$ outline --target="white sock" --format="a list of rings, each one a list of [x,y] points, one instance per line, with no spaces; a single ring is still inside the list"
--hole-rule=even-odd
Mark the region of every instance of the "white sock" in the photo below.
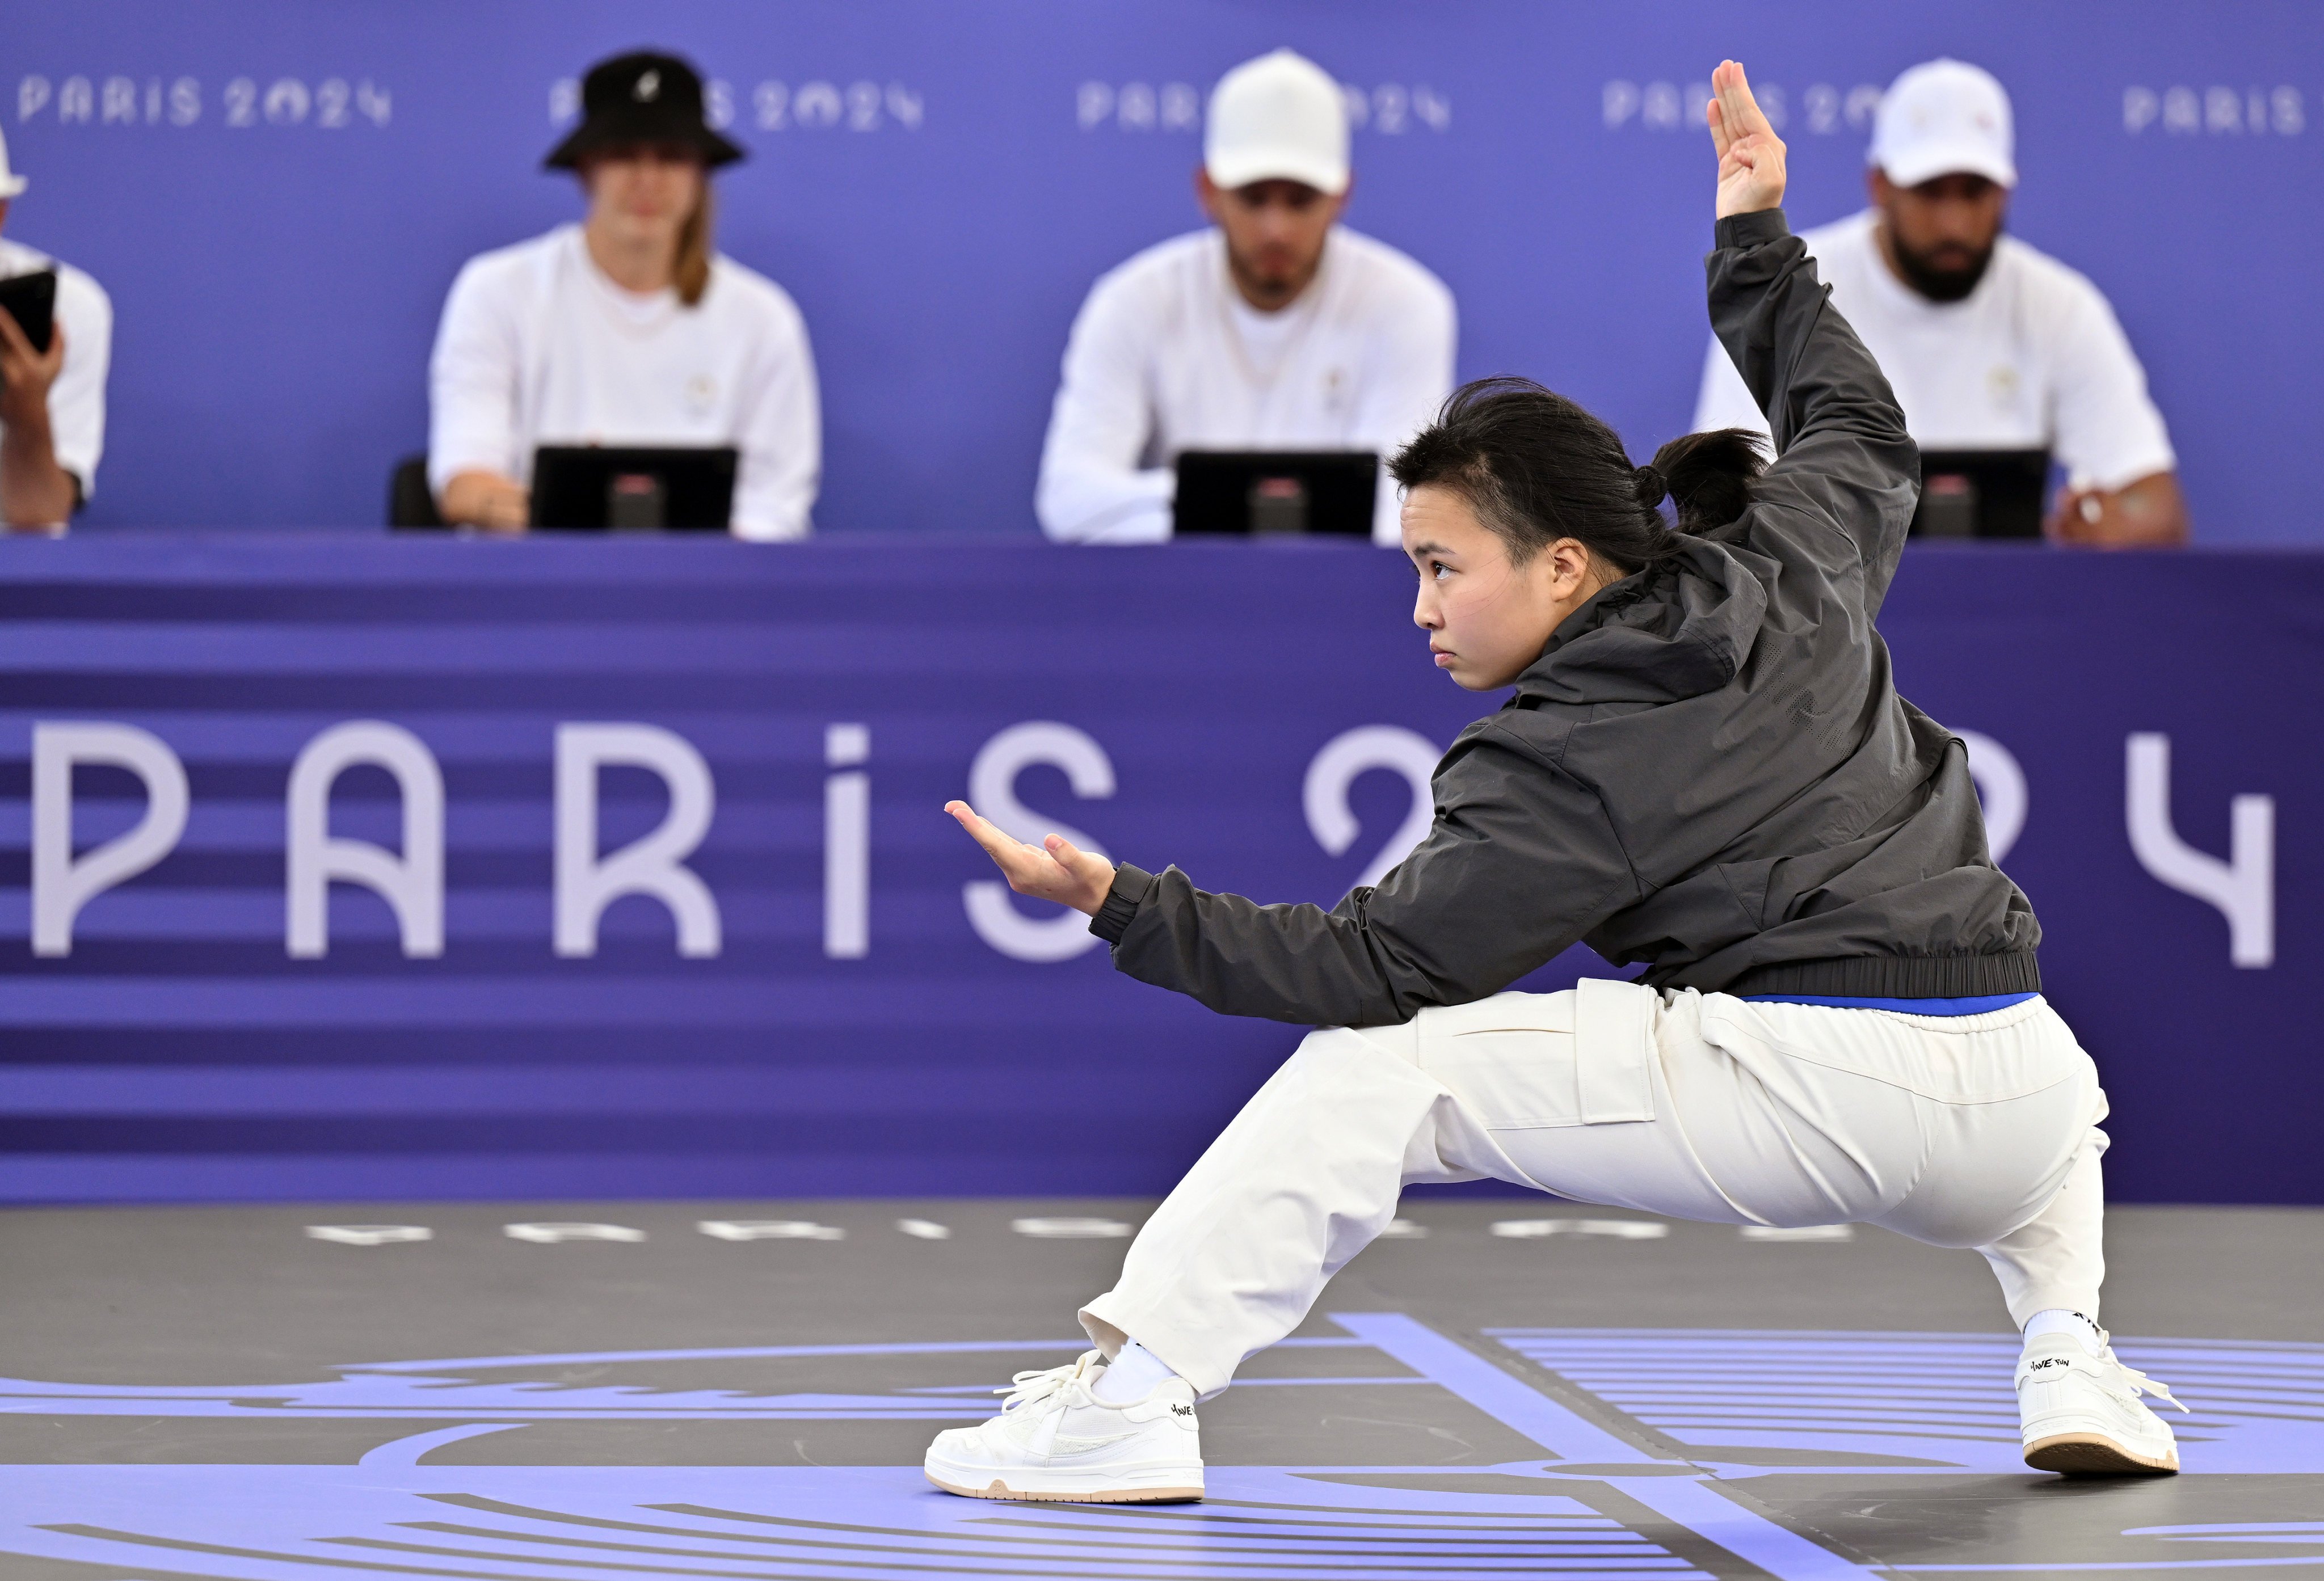
[[[2088,1354],[2094,1357],[2101,1354],[2103,1347],[2099,1330],[2092,1319],[2078,1311],[2067,1309],[2049,1309],[2035,1314],[2025,1325],[2023,1337],[2028,1341],[2049,1334],[2070,1333],[2075,1337]]]
[[[1132,1338],[1125,1343],[1111,1362],[1101,1373],[1091,1389],[1095,1398],[1109,1404],[1126,1405],[1144,1399],[1157,1386],[1178,1376],[1167,1365]]]

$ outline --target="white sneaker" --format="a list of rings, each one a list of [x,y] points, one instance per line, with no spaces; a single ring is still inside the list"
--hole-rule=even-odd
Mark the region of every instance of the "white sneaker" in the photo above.
[[[2175,1473],[2181,1468],[2172,1431],[2141,1399],[2142,1393],[2153,1395],[2186,1411],[2166,1386],[2120,1363],[2100,1329],[2100,1353],[2094,1357],[2072,1334],[2054,1333],[2028,1340],[2015,1374],[2025,1463],[2036,1469],[2068,1475],[2121,1475]]]
[[[1119,1503],[1199,1500],[1205,1490],[1193,1386],[1171,1377],[1138,1402],[1117,1405],[1095,1398],[1091,1387],[1102,1370],[1101,1353],[1092,1349],[1069,1366],[1017,1374],[999,1415],[974,1428],[947,1429],[937,1436],[925,1457],[925,1474],[936,1486],[953,1494],[989,1499]]]

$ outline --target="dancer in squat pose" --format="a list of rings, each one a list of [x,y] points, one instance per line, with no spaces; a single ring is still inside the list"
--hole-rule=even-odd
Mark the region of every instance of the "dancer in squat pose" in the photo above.
[[[1228,1013],[1318,1025],[1140,1230],[1114,1287],[1079,1313],[1097,1348],[1069,1366],[1022,1375],[999,1417],[937,1436],[925,1465],[938,1486],[979,1497],[1135,1501],[1198,1497],[1204,1486],[1194,1405],[1302,1320],[1329,1278],[1388,1225],[1404,1183],[1489,1178],[1683,1218],[1785,1227],[1860,1221],[1987,1257],[2025,1342],[2016,1377],[2026,1462],[2043,1470],[2104,1474],[2176,1470],[2174,1436],[2139,1396],[2168,1392],[2117,1362],[2098,1326],[2105,1101],[2091,1062],[2039,992],[2034,915],[1989,857],[1962,742],[1897,696],[1875,622],[1917,500],[1917,456],[1889,388],[1784,222],[1784,151],[1732,61],[1717,69],[1707,121],[1718,155],[1716,248],[1707,264],[1714,329],[1769,418],[1779,457],[1766,467],[1739,431],[1682,437],[1635,469],[1610,429],[1575,404],[1521,381],[1472,383],[1396,457],[1404,547],[1420,574],[1416,613],[1437,665],[1468,690],[1516,689],[1500,711],[1464,730],[1435,773],[1434,829],[1398,869],[1334,906],[1265,905],[1084,853],[1057,835],[1022,845],[955,802],[949,807],[1019,891],[1085,911],[1121,970]],[[1644,976],[1545,995],[1496,992],[1580,938]]]

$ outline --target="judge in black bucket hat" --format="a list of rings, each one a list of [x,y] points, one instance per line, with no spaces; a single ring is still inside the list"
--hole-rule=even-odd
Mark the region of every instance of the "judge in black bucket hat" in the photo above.
[[[739,453],[730,526],[737,537],[770,539],[805,536],[819,476],[820,431],[816,372],[799,310],[776,282],[714,250],[712,170],[743,158],[743,151],[707,124],[701,77],[676,55],[640,51],[601,61],[585,78],[581,123],[547,156],[546,168],[575,174],[588,203],[583,221],[470,260],[447,296],[430,368],[429,485],[446,522],[515,534],[529,527],[532,459],[543,445],[734,447]]]
[[[744,150],[707,125],[702,80],[688,62],[678,56],[639,51],[609,59],[590,69],[582,87],[582,121],[545,159],[547,169],[579,169],[590,152],[611,147],[647,145],[687,148],[697,152],[705,168],[714,169],[745,158]]]

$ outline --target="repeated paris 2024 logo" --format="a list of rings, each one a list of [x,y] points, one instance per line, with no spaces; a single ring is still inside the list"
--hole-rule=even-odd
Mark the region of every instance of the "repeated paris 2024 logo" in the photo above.
[[[312,81],[299,76],[236,76],[215,85],[193,76],[67,74],[59,78],[28,72],[17,80],[16,123],[102,128],[151,126],[183,129],[211,124],[231,128],[308,127],[329,131],[360,127],[385,128],[393,116],[392,90],[372,78],[329,75]]]
[[[2131,83],[2105,112],[2112,117],[2118,104],[2120,130],[2129,136],[2292,137],[2305,133],[2305,99],[2301,88],[2289,84],[2206,87]],[[1755,84],[1755,96],[1777,132],[1795,136],[1868,135],[1883,96],[1882,87],[1869,81],[1845,87],[1817,81],[1794,97],[1781,82]],[[1672,133],[1694,130],[1702,124],[1710,90],[1708,81],[1612,78],[1601,84],[1599,114],[1606,129]]]
[[[1091,78],[1077,85],[1073,108],[1077,126],[1084,133],[1108,129],[1127,133],[1190,133],[1199,129],[1208,88],[1185,81],[1109,81]],[[1345,81],[1341,86],[1351,127],[1356,132],[1394,136],[1412,133],[1443,133],[1452,124],[1452,106],[1448,96],[1425,82],[1382,82],[1370,87]]]
[[[724,129],[743,115],[761,132],[918,132],[926,123],[927,101],[923,89],[899,80],[812,78],[798,81],[762,78],[742,93],[728,79],[712,78],[705,85],[705,117],[714,128]],[[569,124],[579,115],[580,86],[576,78],[562,78],[549,85],[548,118],[555,125]]]

